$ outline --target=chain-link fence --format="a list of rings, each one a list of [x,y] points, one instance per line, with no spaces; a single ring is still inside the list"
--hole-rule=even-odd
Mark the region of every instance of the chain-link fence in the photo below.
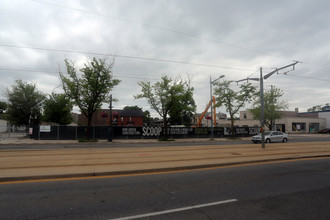
[[[0,128],[0,140],[11,139],[16,139],[20,138],[29,137],[29,132],[28,134],[29,128],[29,126],[17,126],[5,125],[1,125]]]
[[[90,139],[108,139],[110,136],[115,139],[153,139],[165,136],[165,129],[162,127],[134,127],[112,126],[111,133],[109,126],[92,126],[90,129]],[[73,140],[84,139],[86,138],[87,126],[33,126],[28,129],[30,138],[38,140]],[[199,127],[195,128],[191,127],[168,127],[167,136],[171,138],[209,138],[211,135],[211,128],[207,127]],[[234,132],[235,136],[249,136],[257,134],[261,131],[259,127],[235,127]],[[218,138],[231,135],[230,128],[218,127],[213,128],[213,137]]]

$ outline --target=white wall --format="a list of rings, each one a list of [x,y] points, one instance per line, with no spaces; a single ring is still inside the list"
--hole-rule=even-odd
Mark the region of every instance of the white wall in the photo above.
[[[319,113],[319,118],[325,118],[326,120],[326,126],[325,124],[326,128],[330,128],[330,111],[328,112],[319,112],[318,115]],[[319,129],[324,129],[322,128],[321,128]]]
[[[300,131],[299,133],[309,133],[309,124],[312,123],[318,123],[319,125],[319,130],[323,129],[325,127],[326,121],[324,118],[313,118],[293,117],[287,117],[275,121],[275,124],[285,124],[285,128],[287,133],[298,133],[294,130],[292,130],[292,123],[305,123],[306,125],[306,127],[304,131]],[[259,122],[259,121],[254,120],[250,120],[246,119],[247,120],[239,120],[235,121],[235,126],[253,126],[261,124]],[[269,128],[265,127],[266,130]]]
[[[7,121],[0,119],[0,132],[6,132],[7,130]]]

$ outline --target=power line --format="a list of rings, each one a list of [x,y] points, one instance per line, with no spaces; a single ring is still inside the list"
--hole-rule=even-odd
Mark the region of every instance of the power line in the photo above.
[[[292,93],[296,93],[303,94],[307,95],[305,94],[310,95],[318,95],[321,93],[316,93],[306,92],[300,91],[292,90],[282,89],[285,90],[287,92]]]
[[[290,90],[290,88],[291,88],[293,87],[289,87],[281,85],[282,86],[277,87],[286,92],[293,93],[305,94],[306,96],[306,94],[309,95],[319,95],[320,93],[313,92],[308,92],[310,91],[311,91],[310,89],[300,90],[301,91],[295,90]],[[267,87],[273,86],[273,84],[271,83],[265,83]],[[307,92],[304,91],[309,91]],[[288,87],[289,89],[287,89]]]
[[[296,75],[292,74],[288,74],[287,76],[290,76],[300,78],[310,79],[322,81],[329,81],[330,83],[330,80],[328,79],[324,79],[311,77],[305,76]]]
[[[52,73],[57,73],[59,72],[48,70],[42,70],[34,69],[18,68],[12,68],[4,67],[0,67],[0,71],[8,71],[6,70],[13,71],[18,71],[31,72]]]
[[[112,54],[108,53],[104,53],[85,51],[70,50],[58,49],[47,48],[35,47],[24,46],[18,45],[14,45],[0,44],[1,47],[5,47],[23,49],[29,49],[45,51],[60,52],[70,53],[87,54],[96,55],[109,56],[122,58],[133,59],[144,60],[162,62],[170,63],[183,64],[199,66],[211,67],[218,68],[234,70],[253,71],[255,70],[253,70],[241,68],[229,67],[210,64],[194,63],[183,61],[170,60],[166,59],[162,59],[143,57],[124,55]]]
[[[58,71],[45,70],[37,69],[19,68],[15,68],[1,67],[0,65],[0,71],[15,71],[32,72],[49,73],[58,73]],[[143,80],[141,79],[154,80],[159,80],[159,78],[152,78],[144,76],[143,76],[139,74],[139,77],[130,76],[129,77],[127,73],[123,74],[125,75],[120,75],[123,73],[114,73],[114,76],[117,78],[121,78],[136,79]]]
[[[30,72],[49,73],[58,73],[58,71],[47,70],[37,69],[24,68],[24,67],[19,68],[1,67],[0,65],[0,71],[17,71]],[[160,80],[160,78],[153,78],[146,76],[142,76],[144,75],[137,73],[133,73],[139,76],[128,76],[132,74],[128,73],[120,73],[116,72],[114,73],[113,73],[115,77],[120,79],[121,78],[136,79],[141,80],[145,79],[148,80]],[[195,83],[202,84],[209,84],[209,82],[207,81],[199,81]],[[193,79],[192,82],[194,83]],[[122,75],[123,74],[125,75]]]
[[[266,55],[271,57],[275,57],[284,59],[289,60],[291,61],[292,59],[285,58],[278,56],[271,55],[265,52],[258,50],[252,49],[237,45],[233,44],[226,43],[211,39],[195,35],[172,29],[144,23],[136,22],[131,20],[103,14],[92,11],[81,9],[66,6],[47,2],[45,2],[38,0],[32,0],[32,1],[43,4],[48,5],[49,5],[70,10],[77,11],[90,14],[122,21],[125,22],[139,25],[144,26],[150,28],[157,29],[163,31],[170,32],[181,35],[206,41],[212,42],[217,44],[221,44],[227,46],[237,48],[242,50],[249,51],[255,53]]]

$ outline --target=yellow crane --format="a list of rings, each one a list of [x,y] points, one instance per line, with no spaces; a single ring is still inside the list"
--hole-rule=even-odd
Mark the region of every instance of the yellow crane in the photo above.
[[[210,107],[213,101],[213,115],[214,121],[213,119],[214,128],[216,125],[216,118],[215,103],[215,98],[216,97],[212,96],[212,100],[210,100],[204,111],[201,115],[199,119],[198,118],[198,123],[197,127],[201,127],[201,123],[203,118],[207,112]]]

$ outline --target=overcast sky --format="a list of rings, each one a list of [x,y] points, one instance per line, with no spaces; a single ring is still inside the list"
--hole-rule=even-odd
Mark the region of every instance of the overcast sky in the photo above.
[[[210,77],[214,79],[223,74],[227,80],[238,80],[249,77],[260,77],[259,70],[262,66],[264,75],[277,68],[290,64],[295,60],[302,62],[296,65],[295,70],[284,74],[275,74],[265,81],[265,90],[274,85],[284,91],[283,99],[289,102],[289,111],[298,107],[301,113],[314,105],[330,103],[330,1],[324,0],[280,0],[276,1],[256,0],[213,0],[101,0],[51,0],[0,0],[0,90],[10,87],[17,78],[38,84],[38,89],[46,93],[62,92],[58,76],[58,70],[64,67],[64,58],[74,61],[78,67],[94,56],[101,58],[117,54],[113,70],[114,76],[122,81],[112,92],[114,97],[120,100],[113,106],[118,109],[128,105],[137,105],[146,110],[151,110],[145,100],[135,100],[133,96],[140,93],[141,89],[137,83],[141,80],[155,82],[165,75],[175,78],[190,76],[195,89],[194,98],[197,104],[197,112],[202,112],[210,98]],[[223,106],[216,111],[225,112]],[[6,99],[1,91],[0,99]],[[255,82],[255,86],[259,88],[259,83]]]

